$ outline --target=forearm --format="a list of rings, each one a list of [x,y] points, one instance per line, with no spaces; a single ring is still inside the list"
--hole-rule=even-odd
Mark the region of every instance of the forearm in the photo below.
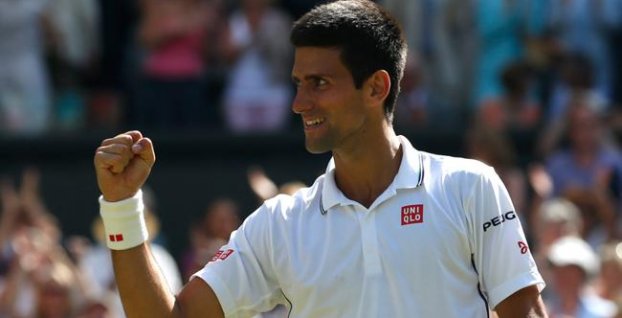
[[[127,317],[178,317],[181,315],[175,307],[175,297],[169,288],[159,268],[146,244],[142,244],[134,248],[127,250],[112,250],[112,257],[115,275],[118,288]]]
[[[224,317],[223,312],[217,297],[211,288],[202,280],[194,279],[185,286],[176,298],[170,290],[149,248],[145,243],[147,239],[146,226],[144,222],[141,187],[147,178],[155,161],[155,154],[151,140],[143,137],[139,131],[130,131],[102,141],[97,150],[94,160],[98,184],[102,194],[100,201],[100,213],[110,240],[106,243],[111,250],[116,282],[127,317]]]

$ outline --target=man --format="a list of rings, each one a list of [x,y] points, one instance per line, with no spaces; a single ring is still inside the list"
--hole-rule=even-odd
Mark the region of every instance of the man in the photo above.
[[[302,189],[292,196],[281,195],[267,201],[247,219],[206,267],[197,273],[176,297],[168,292],[147,247],[142,242],[147,238],[140,217],[141,202],[139,188],[147,177],[155,159],[152,142],[135,130],[104,141],[95,154],[95,165],[101,192],[101,213],[105,222],[121,295],[128,317],[247,317],[283,304],[291,317],[487,317],[494,308],[501,317],[546,317],[539,293],[544,284],[532,258],[506,190],[492,169],[476,161],[432,155],[415,150],[405,138],[396,136],[391,126],[392,114],[405,61],[406,47],[399,26],[384,10],[368,0],[343,0],[316,7],[296,22],[290,37],[296,49],[292,76],[298,88],[292,109],[302,117],[307,149],[313,153],[332,151],[333,157],[325,173],[309,188]]]

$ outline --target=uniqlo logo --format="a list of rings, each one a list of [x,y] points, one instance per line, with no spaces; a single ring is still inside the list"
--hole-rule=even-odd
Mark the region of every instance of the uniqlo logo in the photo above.
[[[234,250],[230,249],[226,250],[220,250],[214,255],[210,261],[211,262],[213,262],[219,260],[224,260],[232,254],[233,254]]]
[[[109,236],[109,240],[112,242],[120,242],[124,240],[123,235],[121,234],[110,234]]]
[[[401,209],[401,225],[406,225],[418,223],[423,223],[424,209],[423,204],[418,204],[414,205],[403,206]]]

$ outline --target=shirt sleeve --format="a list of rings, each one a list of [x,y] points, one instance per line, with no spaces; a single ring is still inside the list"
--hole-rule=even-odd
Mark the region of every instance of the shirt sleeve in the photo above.
[[[520,222],[507,191],[501,180],[492,168],[486,167],[483,172],[472,183],[471,193],[465,200],[465,209],[470,220],[470,242],[472,249],[472,263],[478,275],[482,292],[487,296],[490,307],[494,309],[500,302],[520,289],[536,284],[540,291],[545,285],[530,251]]]
[[[267,243],[270,235],[269,213],[264,205],[248,217],[239,229],[232,233],[229,242],[218,251],[205,267],[193,275],[191,279],[197,277],[204,280],[214,291],[223,309],[225,317],[250,317],[258,313],[268,311],[275,307],[278,303],[283,303],[283,296],[275,275],[271,261],[270,250]]]

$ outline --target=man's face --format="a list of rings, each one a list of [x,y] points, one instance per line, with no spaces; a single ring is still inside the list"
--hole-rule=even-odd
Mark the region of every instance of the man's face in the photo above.
[[[296,49],[292,77],[298,89],[292,107],[294,112],[301,115],[306,139],[306,149],[312,153],[321,153],[342,148],[357,147],[365,136],[365,125],[369,109],[365,107],[363,89],[356,89],[352,76],[340,59],[340,50],[333,48],[309,47],[300,47]]]

